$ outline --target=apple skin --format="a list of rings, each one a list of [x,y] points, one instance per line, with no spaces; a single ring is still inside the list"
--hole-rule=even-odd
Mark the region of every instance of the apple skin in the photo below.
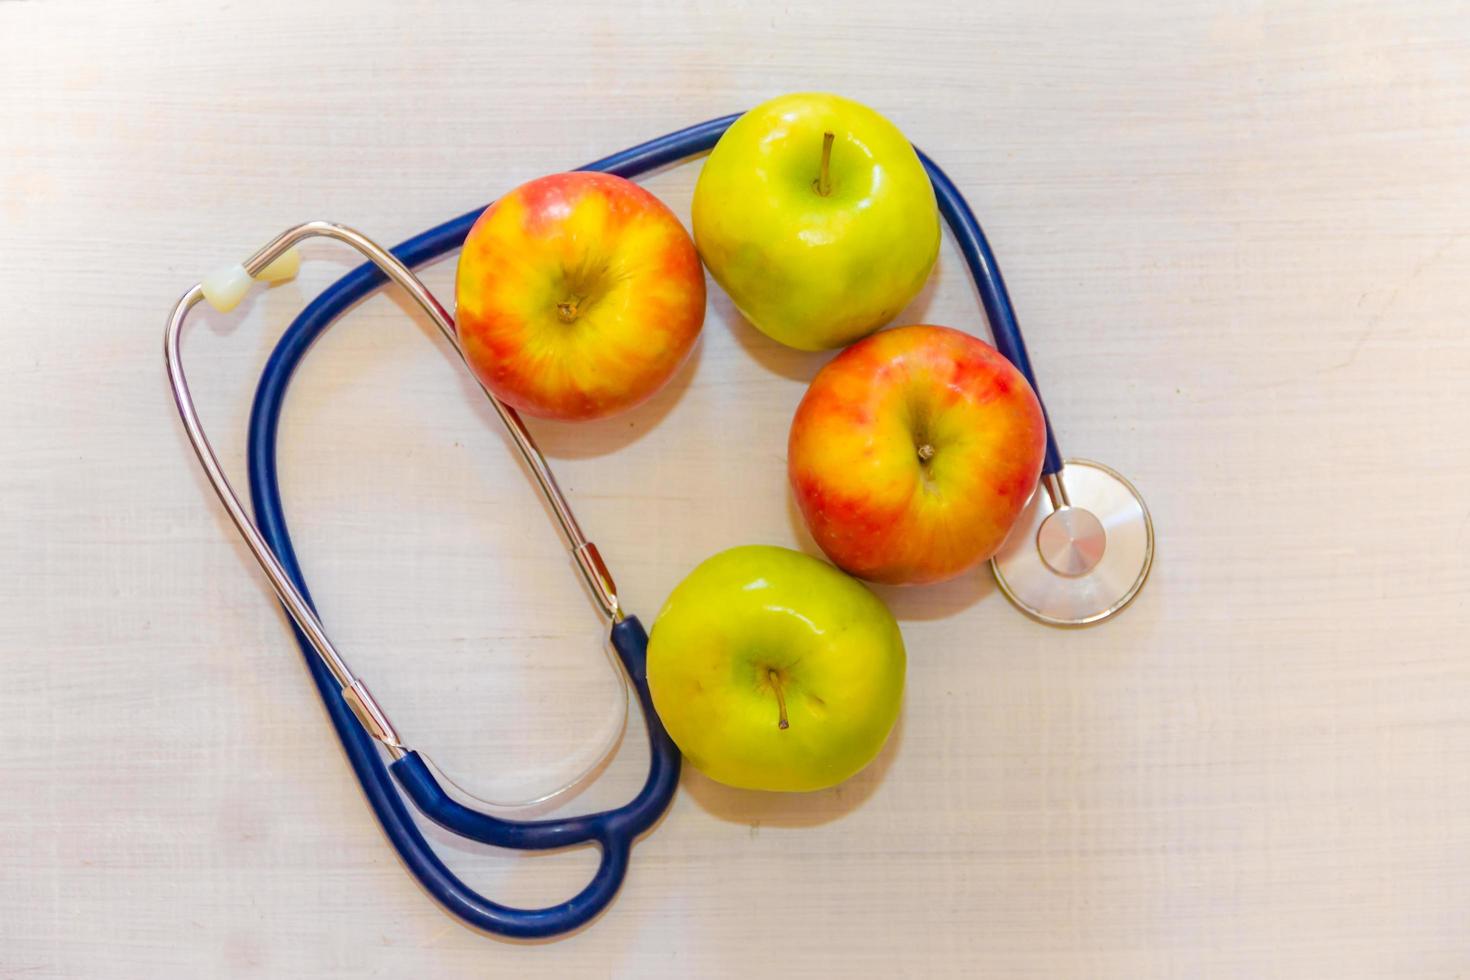
[[[902,700],[907,658],[898,625],[884,603],[860,583],[819,560],[793,550],[771,546],[743,546],[721,552],[696,567],[670,595],[651,630],[648,652],[648,680],[655,708],[667,731],[692,765],[716,781],[740,788],[785,791],[812,791],[835,785],[860,771],[878,754],[896,721]],[[780,687],[789,726],[783,728],[775,685]]]
[[[817,544],[838,567],[870,581],[899,584],[935,582],[956,576],[996,553],[1038,483],[1045,448],[1045,424],[1041,406],[1025,378],[994,348],[971,335],[947,327],[916,325],[887,330],[857,343],[824,366],[811,383],[793,418],[788,445],[788,477],[803,517]]]
[[[742,115],[722,136],[703,167],[695,189],[692,218],[695,240],[704,262],[744,316],[761,331],[782,344],[808,351],[839,347],[868,334],[896,316],[921,290],[937,259],[940,240],[939,217],[932,185],[913,147],[893,123],[866,106],[831,94],[793,94],[771,100]],[[830,161],[831,191],[824,197],[816,189],[825,132],[835,134]]]
[[[467,362],[481,382],[502,401],[527,414],[549,419],[584,420],[605,417],[628,409],[648,398],[670,379],[693,348],[703,323],[706,297],[703,272],[692,241],[675,215],[652,194],[624,178],[602,173],[576,172],[546,176],[522,185],[489,206],[472,226],[461,253],[456,280],[457,330]]]

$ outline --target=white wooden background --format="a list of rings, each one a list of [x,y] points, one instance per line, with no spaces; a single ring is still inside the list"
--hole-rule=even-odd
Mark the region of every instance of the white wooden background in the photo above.
[[[1465,2],[893,3],[822,0],[772,5],[562,1],[555,4],[79,3],[0,2],[0,976],[565,976],[1450,977],[1470,973],[1470,8]],[[622,896],[591,929],[545,946],[502,943],[464,930],[436,909],[403,872],[359,797],[276,607],[195,469],[166,394],[159,346],[165,312],[183,288],[296,220],[328,216],[393,243],[527,179],[791,89],[843,91],[888,113],[969,192],[1001,256],[1065,448],[1131,474],[1154,508],[1160,551],[1151,584],[1124,617],[1089,632],[1053,632],[1015,614],[982,573],[939,588],[888,593],[911,650],[902,727],[876,765],[843,788],[802,797],[735,793],[688,773],[668,819],[639,847]],[[484,792],[515,792],[575,763],[613,705],[592,615],[536,499],[463,375],[396,298],[376,297],[323,340],[293,388],[282,445],[285,487],[307,569],[330,628],[408,734]],[[786,424],[821,358],[772,346],[715,295],[699,353],[664,394],[630,417],[582,427],[534,425],[582,516],[645,618],[698,559],[739,542],[805,545],[783,479]],[[207,418],[236,475],[255,376],[286,319],[351,260],[318,245],[300,282],[258,298],[246,316],[200,318],[185,348]],[[493,896],[545,904],[581,887],[593,852],[526,858],[440,842],[448,859]],[[946,245],[939,276],[907,317],[984,329],[955,253]],[[638,734],[603,785],[570,805],[618,803],[642,778]],[[686,219],[696,164],[648,181]],[[428,277],[448,290],[449,262]]]

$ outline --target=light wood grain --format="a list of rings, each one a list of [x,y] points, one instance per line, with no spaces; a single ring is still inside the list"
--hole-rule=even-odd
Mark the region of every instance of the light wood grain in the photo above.
[[[1470,973],[1470,170],[1470,8],[1463,3],[974,3],[628,4],[69,3],[0,2],[0,976],[561,976],[1450,977]],[[790,89],[840,90],[886,111],[969,192],[1002,258],[1065,451],[1113,463],[1143,488],[1159,524],[1159,560],[1139,603],[1113,624],[1073,634],[1040,628],[1013,612],[984,576],[886,596],[901,617],[912,660],[902,729],[876,766],[843,788],[802,798],[738,794],[688,774],[668,819],[638,849],[623,895],[594,927],[555,944],[517,947],[469,933],[438,911],[402,871],[361,801],[277,611],[193,466],[166,395],[158,345],[165,311],[182,288],[296,220],[328,216],[394,242],[526,179]],[[535,497],[446,351],[391,298],[375,297],[321,342],[293,387],[281,448],[291,519],[328,625],[403,727],[481,789],[504,788],[576,755],[611,710],[594,619]],[[535,426],[576,506],[645,618],[695,561],[737,542],[806,546],[783,484],[785,426],[820,358],[773,347],[715,297],[699,354],[665,394],[627,418],[586,427]],[[257,369],[291,313],[346,266],[343,254],[319,247],[301,280],[195,328],[186,350],[207,419],[236,474]],[[586,851],[526,859],[435,840],[472,882],[515,902],[547,902],[572,893],[594,864]],[[907,317],[984,330],[960,264],[947,245],[939,277]],[[636,737],[607,780],[572,806],[618,802],[642,776]],[[694,165],[648,181],[686,220]],[[428,273],[446,290],[451,262]]]

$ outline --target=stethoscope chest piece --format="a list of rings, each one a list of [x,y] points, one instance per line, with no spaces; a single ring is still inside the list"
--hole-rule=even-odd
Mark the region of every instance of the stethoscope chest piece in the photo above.
[[[1058,473],[1045,476],[991,564],[998,584],[1013,604],[1030,616],[1049,625],[1080,626],[1103,621],[1124,609],[1142,589],[1151,568],[1155,546],[1152,519],[1140,494],[1130,482],[1112,469],[1091,461],[1069,459]]]

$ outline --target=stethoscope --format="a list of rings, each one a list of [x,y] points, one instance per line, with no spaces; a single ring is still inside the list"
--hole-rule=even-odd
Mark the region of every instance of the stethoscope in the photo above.
[[[245,261],[190,288],[173,308],[165,333],[165,359],[172,391],[189,440],[215,492],[291,617],[294,633],[346,754],[384,831],[413,876],[445,910],[473,928],[516,939],[546,938],[579,928],[608,906],[626,874],[632,844],[666,811],[677,785],[681,756],[653,710],[645,669],[647,635],[637,618],[623,613],[612,576],[594,544],[585,536],[543,456],[517,413],[485,392],[548,503],[585,582],[610,626],[610,641],[640,702],[650,744],[649,774],[632,802],[610,811],[564,818],[513,821],[464,804],[446,790],[428,757],[405,744],[379,704],[332,644],[312,602],[286,525],[276,469],[276,437],[284,397],[292,375],[317,337],[359,301],[389,280],[403,287],[458,351],[454,321],[410,269],[458,248],[482,209],[476,209],[411,238],[390,252],[348,227],[314,221],[286,230]],[[1155,546],[1151,518],[1136,488],[1110,468],[1083,460],[1062,460],[1049,420],[1041,485],[992,565],[999,587],[1016,606],[1039,621],[1055,625],[1082,625],[1110,618],[1133,600],[1148,576]],[[296,318],[273,350],[257,388],[249,426],[248,470],[256,521],[252,521],[227,478],[199,421],[180,357],[181,333],[190,310],[205,300],[223,311],[236,304],[254,282],[289,279],[300,265],[295,246],[313,236],[330,238],[353,247],[370,260],[326,289]],[[508,907],[479,895],[444,865],[425,840],[403,800],[405,794],[423,816],[456,835],[499,847],[539,851],[595,842],[603,852],[591,881],[569,901],[536,910]],[[999,350],[1038,388],[1025,346],[995,258],[970,207],[944,172],[920,151],[939,205],[973,277]],[[668,134],[583,167],[631,178],[709,150],[738,115],[729,115]]]

